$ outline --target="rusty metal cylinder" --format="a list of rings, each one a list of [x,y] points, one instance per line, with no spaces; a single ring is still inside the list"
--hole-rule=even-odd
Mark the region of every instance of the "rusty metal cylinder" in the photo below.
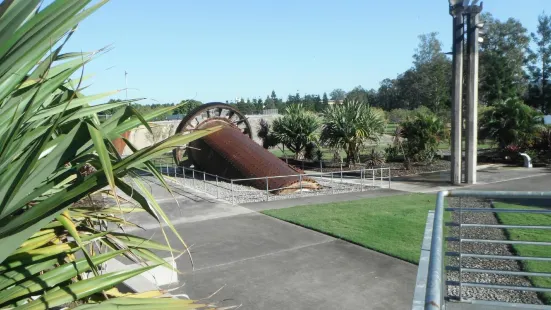
[[[293,192],[301,189],[319,189],[319,184],[309,177],[299,176],[300,172],[292,168],[273,154],[263,148],[247,136],[229,124],[220,130],[190,144],[188,154],[193,163],[202,170],[229,179],[237,179],[258,178],[280,176],[288,177],[270,178],[267,185],[265,179],[258,179],[237,184],[245,184],[260,189],[267,189],[271,192],[279,194]],[[216,121],[213,125],[221,125]]]

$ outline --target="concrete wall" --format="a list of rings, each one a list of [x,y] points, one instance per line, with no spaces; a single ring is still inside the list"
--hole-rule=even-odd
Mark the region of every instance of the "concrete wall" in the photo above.
[[[176,129],[180,122],[180,120],[173,120],[169,121],[165,121],[151,122],[150,125],[154,134],[152,136],[143,125],[136,128],[131,131],[128,139],[133,145],[139,149],[141,149],[163,140],[174,134]],[[260,126],[260,120],[265,119],[270,124],[280,115],[253,115],[247,117],[253,132],[253,138],[257,143],[261,143],[256,134]],[[125,147],[123,155],[128,155],[132,153],[128,147]]]

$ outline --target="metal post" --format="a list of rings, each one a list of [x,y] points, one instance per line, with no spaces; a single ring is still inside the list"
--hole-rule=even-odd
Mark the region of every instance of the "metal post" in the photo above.
[[[383,168],[380,168],[380,186],[382,189],[383,185]]]
[[[320,159],[320,173],[323,173],[322,165],[323,167],[322,162]]]
[[[218,199],[219,197],[219,182],[218,175],[216,175],[216,193]]]
[[[206,191],[206,174],[207,173],[203,172],[203,176],[204,188],[205,193]]]
[[[427,279],[427,290],[425,298],[425,309],[430,310],[439,310],[443,308],[443,290],[441,284],[444,282],[442,278],[443,276],[443,261],[444,263],[443,254],[443,226],[444,198],[447,194],[447,192],[439,192],[437,198],[436,208],[434,216],[433,230],[433,234],[431,242],[431,247],[429,263],[429,273]]]
[[[459,233],[458,237],[459,241],[459,254],[460,254],[458,258],[459,262],[459,278],[459,300],[462,301],[462,260],[461,256],[462,250],[462,240],[461,242],[462,234],[462,229],[461,227],[463,219],[462,209],[462,197],[460,197],[459,200],[459,225],[458,229]]]
[[[192,185],[195,189],[195,171],[196,170],[192,169]]]
[[[462,4],[450,8],[450,13],[453,17],[453,76],[454,80],[452,92],[453,96],[452,109],[452,121],[451,136],[452,140],[451,147],[451,183],[457,185],[461,183],[462,169],[461,170],[462,158],[462,141],[461,137],[462,127],[462,96],[463,74],[463,42],[464,35],[463,14],[464,8]]]
[[[234,182],[232,178],[231,183],[231,190],[232,200],[232,204],[235,205],[234,187]]]
[[[479,30],[477,26],[479,22],[479,14],[482,10],[482,6],[473,5],[468,8],[467,48],[469,59],[467,78],[468,79],[467,88],[467,127],[466,150],[466,167],[465,171],[467,184],[476,184],[477,151],[478,129],[477,111],[478,99],[478,82],[479,60]]]
[[[388,171],[388,178],[389,190],[391,187],[391,169],[389,166]]]
[[[363,192],[363,181],[364,171],[365,169],[364,168],[360,170],[360,192]]]
[[[268,184],[269,180],[267,176],[266,179],[266,201],[269,201],[269,182]]]
[[[334,190],[333,179],[333,174],[335,173],[331,172],[331,178],[330,185],[332,189],[332,194],[334,194]]]

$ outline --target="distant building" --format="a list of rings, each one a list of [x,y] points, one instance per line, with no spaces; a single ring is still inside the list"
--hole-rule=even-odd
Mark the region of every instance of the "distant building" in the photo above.
[[[328,100],[328,104],[331,105],[335,104],[336,103],[341,104],[342,102],[342,100]]]

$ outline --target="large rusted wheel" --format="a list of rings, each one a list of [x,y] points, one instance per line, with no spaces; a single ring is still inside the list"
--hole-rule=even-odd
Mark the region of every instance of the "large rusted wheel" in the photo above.
[[[177,128],[176,132],[185,133],[202,128],[206,128],[218,125],[230,126],[234,127],[242,132],[252,138],[251,126],[245,116],[234,107],[228,104],[217,102],[213,102],[198,106],[187,115],[183,119]]]
[[[316,181],[308,177],[300,177],[301,172],[294,169],[252,140],[252,134],[250,125],[245,116],[232,106],[221,103],[209,103],[196,108],[182,120],[176,131],[180,133],[186,133],[215,126],[223,126],[220,130],[190,143],[185,150],[190,163],[202,171],[228,179],[245,179],[250,178],[251,180],[242,182],[241,185],[247,185],[263,190],[267,189],[273,193],[281,193],[292,192],[303,189],[319,189],[319,185]],[[176,149],[174,153],[176,158],[180,162],[183,149]],[[262,178],[271,176],[277,177],[270,180]]]
[[[193,110],[183,118],[176,130],[179,133],[188,133],[197,130],[220,125],[232,127],[247,135],[252,138],[251,126],[245,116],[233,106],[219,102],[213,102],[200,105]],[[177,163],[181,162],[184,152],[180,147],[172,152]],[[186,152],[188,157],[192,160],[192,152]],[[197,144],[192,142],[190,146]]]

